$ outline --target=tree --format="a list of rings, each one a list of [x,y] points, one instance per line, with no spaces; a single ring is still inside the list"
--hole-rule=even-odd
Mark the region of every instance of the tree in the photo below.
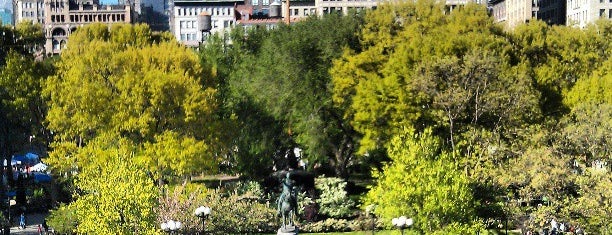
[[[27,55],[20,54],[15,51],[11,51],[6,58],[6,64],[0,68],[0,96],[1,100],[0,107],[0,123],[2,123],[0,133],[0,146],[2,156],[10,156],[16,152],[31,148],[39,143],[45,146],[50,137],[50,132],[42,125],[46,114],[46,106],[40,94],[45,80],[47,76],[53,73],[53,66],[47,62],[37,62]]]
[[[601,22],[585,30],[571,27],[559,26],[549,26],[545,23],[540,21],[533,21],[527,24],[518,27],[508,36],[514,45],[516,59],[526,64],[527,72],[533,77],[536,87],[542,94],[540,103],[543,113],[557,118],[570,111],[562,103],[565,93],[569,91],[579,79],[587,76],[601,64],[610,52],[610,28]]]
[[[98,136],[105,134],[127,138],[143,148],[153,148],[144,156],[140,156],[140,162],[149,163],[148,169],[154,171],[161,183],[161,176],[180,176],[212,169],[216,159],[211,149],[214,144],[216,129],[214,114],[217,108],[216,89],[212,87],[204,87],[200,81],[203,76],[196,54],[172,41],[157,41],[146,25],[117,25],[110,29],[106,26],[95,24],[90,27],[80,28],[71,39],[71,46],[64,51],[58,64],[57,74],[47,81],[44,91],[49,100],[48,127],[57,134],[49,160],[57,169],[78,170],[72,167],[82,167],[86,160],[75,158],[74,152]],[[168,156],[152,151],[163,147]],[[159,169],[170,165],[183,167],[175,167]],[[191,163],[207,163],[200,165]]]
[[[465,57],[487,51],[482,61],[492,57],[504,64],[509,47],[500,29],[494,24],[482,6],[469,5],[445,15],[443,5],[437,1],[423,1],[383,4],[375,11],[370,12],[361,33],[363,51],[346,52],[341,59],[336,60],[331,72],[333,77],[333,99],[336,105],[347,111],[343,114],[363,137],[360,142],[360,152],[367,152],[384,147],[390,137],[405,127],[420,129],[424,126],[445,123],[452,130],[460,128],[449,123],[469,113],[450,113],[445,111],[440,98],[444,90],[439,90],[436,111],[430,112],[433,96],[430,87],[422,84],[423,79],[442,89],[451,84],[440,84],[444,81],[425,76],[430,64],[443,63],[441,60],[457,58],[464,70],[464,75],[474,70],[483,72],[470,77],[477,78],[487,72],[483,69],[476,69],[484,63],[476,63],[478,59]],[[497,74],[492,73],[481,82],[493,81],[497,79]],[[461,89],[459,81],[447,81],[455,84]],[[466,87],[475,91],[484,87]],[[450,86],[447,95],[453,95]],[[467,92],[465,98],[474,98]],[[471,81],[476,83],[477,79],[465,78]],[[472,112],[466,107],[465,112]]]
[[[437,230],[452,229],[447,227],[462,227],[468,230],[475,222],[474,203],[468,177],[461,172],[453,154],[443,150],[440,139],[432,135],[431,129],[427,129],[423,133],[417,134],[406,128],[402,133],[393,138],[388,149],[388,153],[391,161],[384,165],[381,171],[374,171],[375,184],[365,196],[363,205],[376,205],[374,213],[385,221],[389,221],[393,218],[403,215],[414,218],[414,227],[419,231],[426,233],[431,233]]]
[[[283,131],[290,136],[290,142],[296,143],[304,150],[312,166],[317,162],[331,165],[338,176],[348,177],[348,166],[354,163],[355,133],[342,117],[342,111],[332,105],[331,98],[329,68],[333,59],[339,57],[343,47],[355,45],[357,39],[355,34],[360,18],[356,16],[344,16],[330,15],[322,18],[313,18],[288,26],[281,26],[273,31],[263,41],[259,50],[252,56],[247,56],[237,68],[230,81],[230,88],[241,97],[240,101],[253,102],[252,108],[262,108],[261,117],[269,116],[282,125]],[[344,27],[335,27],[340,23]],[[276,133],[278,137],[284,133]]]
[[[159,191],[152,178],[148,176],[142,165],[135,164],[133,156],[139,154],[135,150],[131,141],[124,139],[109,138],[105,136],[94,140],[86,147],[79,150],[84,154],[92,155],[92,161],[82,168],[76,179],[76,185],[81,193],[75,195],[76,200],[73,205],[76,209],[77,225],[76,233],[83,234],[157,234],[158,230],[155,209],[158,203]]]

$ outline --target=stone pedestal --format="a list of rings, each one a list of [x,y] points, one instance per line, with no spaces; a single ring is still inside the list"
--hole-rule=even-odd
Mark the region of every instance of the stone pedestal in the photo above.
[[[278,229],[277,234],[278,235],[297,235],[299,230],[298,227],[294,226],[291,226],[287,225],[286,227],[282,227]]]

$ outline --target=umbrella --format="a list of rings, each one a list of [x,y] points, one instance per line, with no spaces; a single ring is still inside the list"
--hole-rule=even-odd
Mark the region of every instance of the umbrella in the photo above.
[[[16,155],[12,157],[11,161],[11,165],[15,165],[19,163],[17,162],[21,162],[21,164],[30,165],[34,165],[40,162],[40,159],[38,155],[30,152],[27,153],[23,155]]]
[[[45,164],[41,162],[38,163],[30,168],[30,171],[35,172],[44,172],[47,170],[48,166]]]
[[[33,173],[34,179],[34,181],[40,183],[46,182],[50,182],[52,179],[52,177],[48,174],[39,172],[35,172]]]

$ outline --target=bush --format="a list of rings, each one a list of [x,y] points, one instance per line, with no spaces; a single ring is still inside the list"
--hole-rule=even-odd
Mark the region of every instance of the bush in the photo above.
[[[345,218],[351,215],[352,210],[355,206],[355,202],[348,197],[346,189],[347,182],[346,182],[339,178],[331,177],[328,178],[324,177],[319,177],[315,179],[315,187],[319,192],[319,198],[315,200],[318,204],[320,209],[319,212],[323,214],[332,218]]]
[[[177,186],[172,193],[161,198],[158,222],[161,223],[170,220],[180,221],[183,225],[183,232],[187,234],[192,234],[203,229],[203,221],[194,215],[195,209],[200,206],[206,206],[211,208],[211,213],[205,222],[205,229],[207,233],[220,234],[270,233],[275,231],[280,227],[279,220],[276,216],[276,210],[270,207],[275,205],[275,203],[261,202],[259,197],[254,197],[257,193],[257,188],[256,183],[247,183],[241,185],[248,185],[248,190],[242,190],[246,187],[237,187],[232,189],[228,192],[221,189],[213,190],[207,189],[200,185],[187,184],[182,186]]]
[[[232,192],[226,195],[219,190],[215,190],[210,192],[204,200],[204,204],[210,207],[212,211],[207,224],[207,230],[220,234],[234,234],[257,233],[264,233],[275,232],[280,226],[280,219],[276,217],[276,210],[272,208],[275,203],[262,203],[250,197],[246,197],[235,192]]]
[[[49,215],[47,218],[47,224],[54,230],[56,234],[73,234],[76,229],[77,225],[76,210],[73,206],[62,204],[60,207],[54,210],[51,210]]]
[[[344,219],[338,219],[330,218],[328,219],[312,223],[305,224],[301,226],[300,230],[306,232],[313,232],[317,233],[322,232],[344,232],[351,231],[349,224],[350,222]]]

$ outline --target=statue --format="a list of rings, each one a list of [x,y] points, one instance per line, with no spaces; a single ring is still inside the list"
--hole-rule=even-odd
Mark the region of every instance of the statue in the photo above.
[[[285,179],[282,180],[282,192],[278,199],[277,204],[278,213],[282,218],[282,226],[278,233],[297,233],[293,220],[294,220],[297,214],[297,192],[296,181],[291,178],[291,172],[287,172]]]

